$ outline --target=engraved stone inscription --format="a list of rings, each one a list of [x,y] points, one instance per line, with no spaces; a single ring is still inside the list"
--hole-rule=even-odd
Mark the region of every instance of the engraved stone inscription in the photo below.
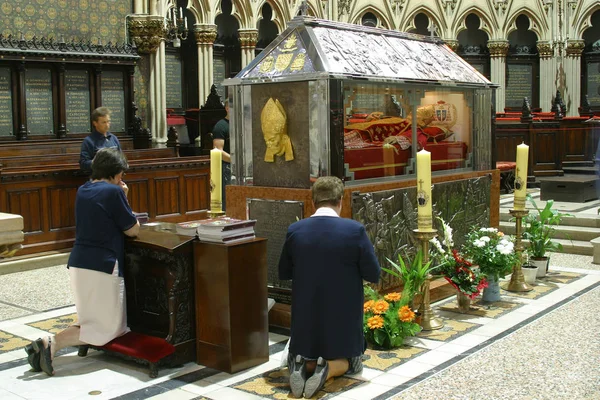
[[[225,61],[224,57],[220,56],[215,56],[213,66],[213,81],[219,95],[222,101],[225,100],[225,89],[222,84],[226,77],[226,70]]]
[[[522,107],[524,97],[527,97],[530,101],[532,100],[533,86],[533,69],[532,65],[524,64],[509,64],[507,68],[506,99],[506,107]]]
[[[35,135],[42,135],[53,134],[53,128],[54,124],[53,113],[52,80],[52,75],[50,69],[34,68],[26,69],[25,76],[25,90],[27,117],[27,127],[30,134]]]
[[[587,63],[587,90],[588,100],[591,106],[600,106],[600,61],[595,61]]]
[[[166,104],[167,108],[183,108],[182,81],[182,63],[180,54],[176,53],[166,53]]]
[[[9,68],[0,68],[0,109],[3,112],[0,112],[0,136],[8,136],[13,135],[12,101],[11,86],[11,72]]]
[[[291,201],[278,201],[258,199],[248,199],[249,218],[258,220],[255,227],[256,236],[267,238],[267,259],[268,273],[267,280],[269,287],[284,289],[291,289],[291,281],[280,281],[278,278],[278,266],[281,253],[285,240],[288,227],[293,223],[303,218],[303,202]],[[275,298],[276,301],[289,303],[289,298]],[[270,292],[270,296],[274,295]]]
[[[90,124],[90,101],[89,78],[88,71],[82,70],[65,71],[65,86],[66,126],[69,133],[87,133],[91,131]]]
[[[106,71],[102,72],[101,85],[102,105],[109,108],[111,112],[111,132],[125,132],[125,109],[123,72],[119,71]]]

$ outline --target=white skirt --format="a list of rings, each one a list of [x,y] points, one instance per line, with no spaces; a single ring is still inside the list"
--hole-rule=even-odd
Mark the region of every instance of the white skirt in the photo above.
[[[101,346],[130,331],[127,326],[125,289],[124,278],[118,276],[118,262],[116,262],[112,275],[97,271],[74,267],[69,268],[70,281],[78,318],[77,324],[80,328],[80,335],[79,340],[92,345]]]

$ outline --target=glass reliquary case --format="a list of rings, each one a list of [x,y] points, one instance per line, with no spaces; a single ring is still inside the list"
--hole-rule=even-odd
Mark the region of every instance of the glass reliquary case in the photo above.
[[[224,81],[230,92],[231,138],[233,173],[237,185],[309,188],[314,179],[324,175],[334,175],[343,179],[347,185],[377,182],[414,176],[416,152],[423,148],[431,153],[432,171],[439,174],[461,171],[491,169],[491,120],[494,85],[437,38],[297,16],[288,28],[242,71],[235,78]]]

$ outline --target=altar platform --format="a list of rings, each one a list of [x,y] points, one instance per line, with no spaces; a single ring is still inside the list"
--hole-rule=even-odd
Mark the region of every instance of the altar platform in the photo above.
[[[596,367],[600,349],[593,347],[600,329],[600,321],[596,317],[600,296],[600,266],[592,263],[592,257],[567,254],[552,254],[549,278],[538,284],[533,292],[521,295],[503,292],[502,301],[492,306],[477,304],[467,315],[453,312],[454,298],[449,298],[434,304],[434,310],[446,321],[446,327],[408,340],[403,348],[388,352],[367,350],[364,371],[358,376],[339,378],[327,384],[316,398],[339,399],[463,399],[477,397],[492,399],[514,398],[591,399],[600,396],[600,370]],[[157,378],[149,379],[146,367],[92,350],[86,358],[78,358],[76,348],[68,348],[54,362],[56,376],[51,378],[42,373],[30,373],[23,348],[30,340],[62,329],[76,320],[69,290],[68,274],[64,265],[3,275],[0,284],[0,399],[213,399],[288,399],[287,370],[280,368],[281,353],[288,338],[285,331],[270,331],[269,336],[269,362],[231,375],[190,362],[176,368],[161,369]]]

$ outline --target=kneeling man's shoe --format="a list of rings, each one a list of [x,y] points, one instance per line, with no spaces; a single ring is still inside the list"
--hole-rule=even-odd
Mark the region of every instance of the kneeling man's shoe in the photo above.
[[[326,383],[329,369],[329,363],[321,357],[318,357],[317,363],[315,371],[313,375],[306,381],[305,388],[304,397],[309,398],[313,397],[316,393],[322,389]]]
[[[306,366],[306,362],[304,358],[300,355],[296,355],[290,369],[290,376],[289,381],[292,394],[297,398],[301,398],[303,394],[306,380],[307,376]]]

